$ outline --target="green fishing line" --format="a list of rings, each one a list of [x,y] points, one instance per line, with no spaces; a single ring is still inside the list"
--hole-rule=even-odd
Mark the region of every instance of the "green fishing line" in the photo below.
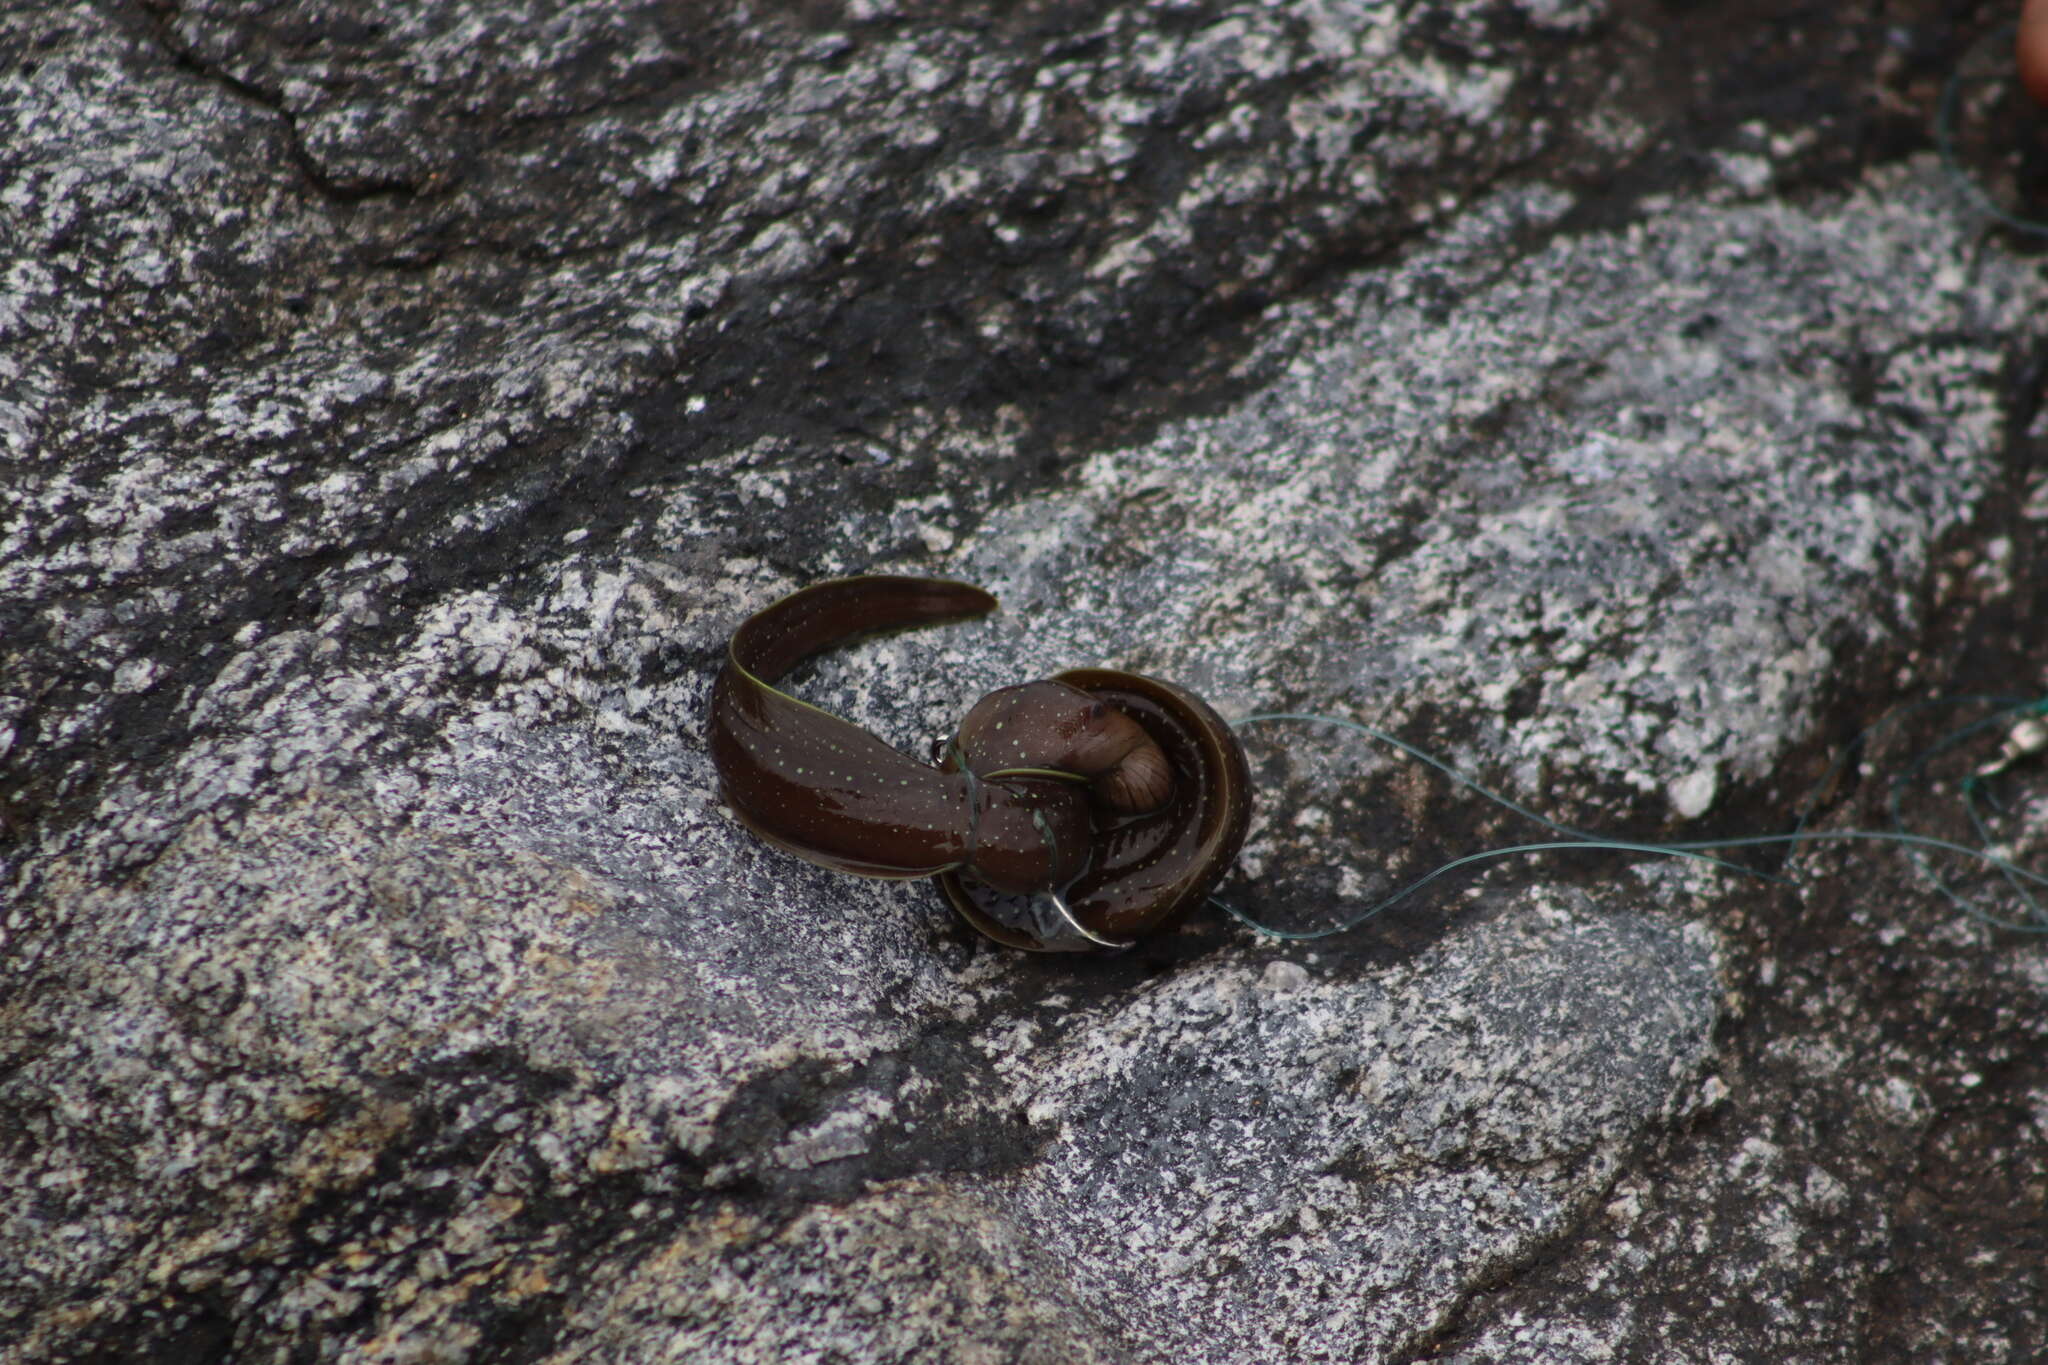
[[[1961,190],[1977,207],[2009,228],[2033,235],[2048,236],[2048,222],[2028,217],[2003,207],[1966,164],[1956,142],[1966,84],[1970,83],[1970,67],[1988,46],[2010,50],[2017,37],[2017,24],[2008,24],[1983,36],[1967,50],[1946,83],[1937,108],[1934,130],[1939,156]],[[2015,61],[2008,58],[1997,65],[1995,78],[2018,84]],[[2041,122],[2031,102],[2022,96],[2023,117]]]
[[[1981,848],[1906,830],[1902,806],[1904,795],[1934,759],[2015,716],[2048,716],[2048,699],[1970,696],[1934,699],[1899,707],[1854,737],[1807,798],[1791,832],[1695,841],[1655,842],[1612,839],[1555,822],[1495,792],[1424,751],[1382,731],[1345,718],[1301,713],[1260,713],[1235,721],[1237,727],[1269,723],[1296,723],[1333,726],[1395,748],[1503,808],[1567,838],[1488,849],[1453,859],[1328,928],[1292,931],[1265,924],[1218,896],[1209,897],[1218,907],[1260,935],[1288,941],[1308,941],[1329,937],[1358,927],[1456,869],[1481,862],[1536,852],[1598,850],[1690,859],[1777,884],[1793,884],[1789,878],[1742,865],[1708,851],[1784,846],[1788,857],[1802,843],[1874,841],[1904,848],[1919,870],[1955,905],[1982,923],[2018,934],[2048,934],[2048,914],[2026,887],[2048,887],[2048,878]],[[1999,708],[1990,715],[1950,732],[1923,750],[1892,780],[1888,797],[1892,830],[1807,831],[1805,827],[1823,794],[1872,735],[1906,717],[1931,708],[1988,704]],[[2028,906],[2031,919],[2015,920],[1992,914],[1953,889],[1926,861],[1926,852],[1954,853],[1996,868]],[[1962,787],[1973,827],[1987,844],[1994,842],[1974,803],[1983,785],[1975,774]]]

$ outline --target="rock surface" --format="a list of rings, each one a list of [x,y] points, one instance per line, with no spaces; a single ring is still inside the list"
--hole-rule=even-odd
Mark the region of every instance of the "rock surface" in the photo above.
[[[1031,960],[974,940],[923,886],[851,880],[769,851],[722,816],[700,739],[711,673],[737,620],[804,581],[870,569],[960,576],[1001,595],[1002,615],[835,653],[793,685],[916,753],[992,687],[1095,662],[1175,677],[1233,716],[1283,706],[1364,720],[1428,746],[1552,818],[1643,835],[1785,829],[1833,750],[1888,708],[1951,692],[2044,690],[2041,270],[1962,205],[1919,132],[1945,66],[1975,32],[1941,6],[1890,5],[1792,30],[1614,0],[938,9],[865,0],[768,16],[713,5],[41,6],[0,14],[0,895],[0,1359],[1113,1361],[2028,1358],[2048,1349],[2048,942],[1993,932],[1870,846],[1803,854],[1797,888],[1605,854],[1500,863],[1339,937],[1286,944],[1209,915],[1122,958]],[[1330,926],[1448,858],[1533,833],[1438,777],[1323,727],[1248,726],[1264,801],[1229,899],[1291,927]],[[1885,783],[1954,722],[1929,710],[1873,743],[1863,785],[1829,795],[1835,828],[1881,819]],[[2048,780],[2022,765],[1997,779],[1998,838],[2023,857],[2048,834]]]

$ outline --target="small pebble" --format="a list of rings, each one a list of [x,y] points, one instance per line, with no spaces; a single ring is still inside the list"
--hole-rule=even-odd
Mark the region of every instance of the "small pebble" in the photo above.
[[[1265,968],[1261,983],[1264,989],[1276,993],[1292,991],[1300,988],[1309,982],[1308,973],[1298,964],[1288,961],[1273,961]]]

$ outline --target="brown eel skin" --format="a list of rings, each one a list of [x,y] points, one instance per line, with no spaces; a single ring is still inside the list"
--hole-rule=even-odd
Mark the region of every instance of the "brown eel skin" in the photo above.
[[[976,928],[1009,946],[1046,951],[1125,946],[1132,937],[1167,927],[1203,900],[1237,856],[1252,809],[1248,770],[1235,734],[1205,702],[1173,684],[1131,673],[1086,669],[989,693],[969,711],[940,767],[916,761],[854,724],[793,698],[773,685],[805,657],[870,633],[982,616],[998,608],[996,598],[968,584],[916,577],[868,576],[822,582],[773,602],[738,627],[713,690],[709,744],[726,805],[746,828],[773,845],[830,869],[880,878],[938,877],[949,902]]]

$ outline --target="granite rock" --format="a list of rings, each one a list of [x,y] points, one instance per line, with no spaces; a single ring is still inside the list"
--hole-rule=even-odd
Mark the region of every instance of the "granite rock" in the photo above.
[[[1851,165],[1769,121],[1724,128],[1671,186],[1618,197],[1598,187],[1661,147],[1647,6],[1589,3],[1035,5],[983,14],[865,1],[767,14],[713,5],[36,6],[0,18],[0,802],[0,1357],[417,1360],[1662,1360],[2030,1349],[2044,1331],[2024,1231],[2048,1204],[2038,1180],[1993,1190],[1974,1163],[2043,1168],[2043,946],[1993,934],[1865,850],[1827,852],[1796,891],[1689,864],[1587,854],[1502,864],[1338,937],[1290,945],[1211,915],[1121,958],[1034,960],[973,940],[926,887],[835,876],[763,847],[723,815],[701,739],[710,675],[737,620],[807,580],[869,569],[964,577],[1004,598],[992,619],[867,642],[806,668],[796,690],[918,753],[991,687],[1090,663],[1173,676],[1235,718],[1281,705],[1368,722],[1430,745],[1551,818],[1630,831],[1779,829],[1849,720],[1934,684],[1939,659],[2031,668],[2039,263],[1969,216],[1933,156],[1873,139]],[[1326,727],[1247,726],[1263,800],[1230,902],[1293,928],[1332,925],[1450,856],[1528,836],[1498,809]],[[2016,1211],[2019,1252],[1980,1273],[1906,1238],[1953,1191]],[[1859,22],[1843,66],[1905,93],[1949,29]],[[2048,827],[2021,775],[2014,851]],[[1924,1283],[1954,1309],[1897,1310]]]

